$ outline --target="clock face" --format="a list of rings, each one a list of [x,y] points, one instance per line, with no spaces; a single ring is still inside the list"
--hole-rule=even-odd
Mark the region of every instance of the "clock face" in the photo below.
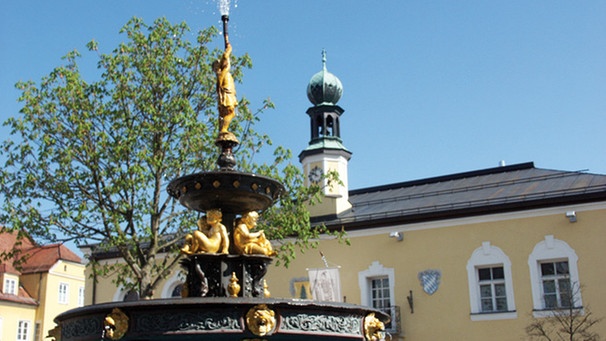
[[[318,183],[321,179],[323,174],[323,172],[321,168],[317,166],[316,166],[309,172],[308,176],[309,180],[314,183]]]

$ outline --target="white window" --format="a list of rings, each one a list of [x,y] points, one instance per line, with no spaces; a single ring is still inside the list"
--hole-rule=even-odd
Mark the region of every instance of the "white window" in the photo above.
[[[505,312],[508,310],[507,303],[506,287],[504,277],[503,266],[493,266],[495,267],[478,268],[478,278],[481,306],[481,312],[485,313],[488,312]]]
[[[78,292],[78,305],[79,307],[84,306],[85,294],[85,287],[81,286],[80,285]]]
[[[499,248],[490,244],[487,240],[478,248],[473,252],[467,264],[468,281],[471,312],[470,318],[474,321],[517,318],[517,313],[515,307],[512,279],[511,266],[511,262],[506,254]]]
[[[61,304],[68,304],[68,300],[69,286],[67,283],[59,283],[59,289],[58,302]]]
[[[540,266],[544,305],[546,309],[567,308],[573,306],[571,293],[572,287],[570,281],[569,269],[567,261],[557,261],[553,262],[541,262]]]
[[[395,304],[395,298],[394,291],[395,283],[394,268],[385,268],[379,262],[374,261],[367,270],[359,272],[358,276],[361,295],[361,304],[367,306],[373,307],[383,311],[390,315],[391,319],[390,323],[386,324],[386,329],[392,333],[399,332],[399,312]]]
[[[3,291],[5,294],[16,295],[17,295],[17,282],[15,279],[11,278],[7,278],[4,280],[4,284]]]
[[[17,341],[28,341],[29,339],[29,326],[30,322],[25,320],[22,320],[18,322],[17,335]]]
[[[581,308],[582,302],[580,290],[574,290],[574,288],[578,288],[580,284],[577,264],[578,258],[575,251],[565,242],[561,240],[555,239],[553,235],[547,235],[545,239],[537,244],[530,255],[528,261],[533,299],[533,315],[536,317],[548,316],[550,311],[554,309],[570,307],[571,306]]]
[[[390,285],[388,277],[379,277],[377,278],[370,278],[370,307],[376,308],[385,312],[390,313],[391,304]]]

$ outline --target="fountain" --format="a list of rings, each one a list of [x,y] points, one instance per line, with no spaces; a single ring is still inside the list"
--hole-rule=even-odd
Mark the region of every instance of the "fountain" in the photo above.
[[[384,338],[384,323],[388,321],[387,315],[376,309],[343,303],[271,298],[264,278],[275,252],[262,231],[253,232],[258,218],[284,191],[283,185],[271,178],[237,171],[233,150],[240,142],[229,130],[229,124],[234,117],[237,103],[235,88],[230,69],[231,46],[227,32],[229,17],[229,0],[221,0],[220,6],[224,31],[225,50],[221,58],[213,64],[217,79],[219,130],[215,143],[221,150],[217,163],[219,170],[188,175],[172,180],[168,186],[168,193],[186,207],[205,214],[198,222],[198,229],[187,235],[181,251],[184,255],[181,264],[187,274],[182,298],[146,300],[130,302],[114,302],[82,307],[61,314],[54,319],[58,326],[49,333],[56,341],[112,340],[186,340],[207,337],[216,340],[301,340],[305,339],[324,340],[344,339],[351,340],[380,340]]]

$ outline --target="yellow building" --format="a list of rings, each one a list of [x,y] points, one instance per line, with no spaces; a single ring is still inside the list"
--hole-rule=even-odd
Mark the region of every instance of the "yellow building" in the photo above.
[[[314,222],[324,224],[333,229],[346,229],[352,246],[345,246],[332,239],[320,240],[319,252],[310,252],[297,256],[288,269],[270,270],[267,277],[273,295],[281,297],[310,298],[318,278],[307,270],[337,267],[340,275],[327,284],[345,301],[383,309],[393,316],[388,330],[394,339],[416,340],[527,340],[526,327],[536,319],[544,319],[555,311],[592,312],[596,318],[606,317],[606,298],[603,294],[603,284],[606,280],[606,268],[599,263],[606,258],[606,176],[579,172],[560,171],[536,168],[532,162],[356,190],[347,189],[347,163],[352,154],[341,143],[339,123],[343,109],[336,105],[340,97],[340,81],[324,69],[312,77],[308,89],[308,96],[313,105],[307,112],[311,120],[311,139],[308,146],[299,156],[308,182],[324,185],[326,197],[321,205],[311,208]],[[321,177],[330,170],[337,171],[343,180],[344,186],[333,186]],[[596,325],[594,330],[606,338],[606,322]]]
[[[282,267],[270,269],[266,277],[272,297],[289,297],[299,299],[329,298],[383,309],[392,316],[392,321],[387,327],[392,339],[423,341],[428,340],[528,340],[525,328],[536,319],[542,319],[560,308],[573,307],[572,311],[584,314],[590,310],[596,317],[606,317],[606,298],[601,291],[606,278],[606,268],[599,263],[605,258],[606,176],[579,172],[540,169],[530,162],[349,191],[347,167],[351,154],[344,146],[340,136],[340,120],[344,110],[336,105],[342,93],[340,80],[326,70],[325,58],[323,70],[312,77],[308,89],[308,97],[313,105],[306,113],[310,116],[311,140],[299,156],[308,183],[323,185],[325,198],[322,204],[311,208],[314,224],[326,224],[329,228],[347,230],[351,246],[346,246],[331,238],[320,239],[319,250],[298,255],[287,269]],[[111,284],[111,278],[87,279],[87,304],[126,300],[129,293]],[[178,296],[184,277],[178,270],[161,284],[155,294],[156,299]],[[330,171],[338,172],[342,184],[330,184],[322,176]],[[94,254],[100,262],[120,262],[116,254]],[[606,337],[606,321],[595,326],[595,331]],[[319,275],[328,267],[330,274],[326,277]],[[327,283],[326,287],[316,286],[315,282]]]
[[[542,318],[556,307],[566,307],[565,285],[581,285],[581,292],[575,292],[574,305],[578,308],[589,307],[597,317],[606,317],[606,299],[602,293],[606,272],[599,262],[606,257],[604,222],[606,218],[606,176],[539,169],[528,163],[354,191],[348,193],[352,208],[334,216],[321,219],[329,227],[347,229],[352,246],[345,246],[334,240],[321,240],[319,248],[331,266],[340,266],[341,295],[347,302],[378,307],[391,313],[394,319],[391,332],[408,340],[509,340],[524,339],[526,326],[530,324],[533,317]],[[274,296],[301,297],[301,286],[310,286],[307,268],[321,268],[325,266],[318,252],[310,252],[297,256],[288,269],[269,271],[268,278]],[[606,324],[600,324],[596,330],[606,336]],[[309,297],[310,287],[303,297]]]
[[[62,244],[56,244],[41,246],[34,245],[30,240],[24,240],[21,246],[22,255],[26,261],[18,267],[6,263],[0,264],[0,278],[2,282],[0,297],[0,340],[38,341],[43,340],[49,330],[55,327],[53,320],[59,313],[84,305],[84,266],[79,257]],[[3,232],[0,236],[0,252],[11,251],[15,242],[15,234]]]

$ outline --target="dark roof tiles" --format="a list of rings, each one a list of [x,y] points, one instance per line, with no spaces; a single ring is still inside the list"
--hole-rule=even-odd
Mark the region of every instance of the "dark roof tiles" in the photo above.
[[[471,215],[544,207],[573,202],[594,201],[598,198],[606,201],[606,176],[581,172],[559,171],[535,168],[532,162],[475,171],[350,191],[349,199],[353,207],[330,221],[323,221],[328,225],[337,225],[358,222],[374,222],[387,218],[404,221],[432,220]]]

